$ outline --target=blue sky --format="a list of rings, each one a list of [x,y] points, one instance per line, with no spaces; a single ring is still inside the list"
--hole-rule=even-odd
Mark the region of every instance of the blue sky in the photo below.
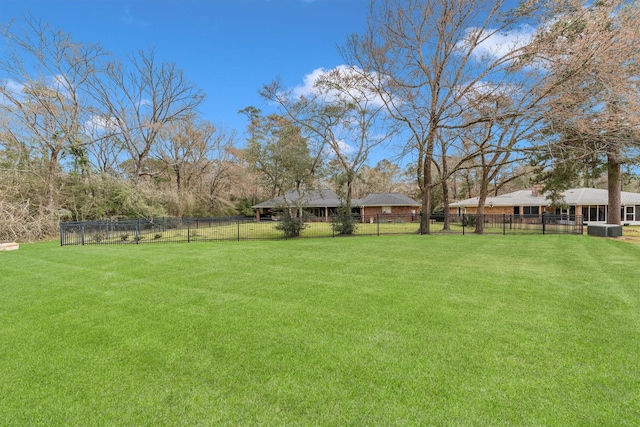
[[[206,93],[207,99],[201,109],[204,117],[215,124],[237,130],[242,137],[247,119],[236,112],[250,104],[262,109],[268,108],[256,92],[279,75],[286,86],[302,85],[304,77],[319,68],[330,69],[343,63],[336,46],[344,42],[348,34],[362,31],[365,27],[369,0],[86,0],[0,0],[0,23],[5,24],[14,19],[19,22],[27,13],[70,34],[80,42],[100,42],[105,49],[119,56],[152,47],[160,59],[176,63],[190,80]]]

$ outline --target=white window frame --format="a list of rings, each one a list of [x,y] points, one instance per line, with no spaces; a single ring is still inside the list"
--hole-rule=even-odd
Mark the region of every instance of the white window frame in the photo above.
[[[634,205],[626,205],[628,206],[624,206],[624,213],[623,220],[626,221],[633,221],[635,220],[635,216],[636,208]]]

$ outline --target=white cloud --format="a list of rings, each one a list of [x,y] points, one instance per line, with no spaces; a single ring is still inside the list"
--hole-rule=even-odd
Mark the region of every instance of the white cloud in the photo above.
[[[14,80],[10,79],[6,79],[5,81],[5,85],[6,89],[16,95],[22,93],[25,87],[25,85]]]
[[[18,101],[23,101],[25,98],[25,91],[27,92],[36,93],[35,89],[30,91],[28,89],[33,88],[44,87],[48,88],[51,92],[59,94],[65,98],[70,98],[70,92],[73,88],[69,87],[69,84],[62,75],[55,75],[44,79],[40,82],[36,81],[27,84],[21,83],[12,79],[5,79],[1,81],[3,87],[2,91]],[[8,101],[6,96],[0,95],[0,102],[6,105]]]
[[[473,40],[478,35],[477,31],[483,31],[477,28],[470,28],[466,31],[466,35],[465,39],[457,44],[458,48],[464,52],[468,52],[469,49],[473,49],[472,55],[476,57],[503,57],[531,42],[537,30],[529,25],[525,25],[512,32],[495,32],[491,29],[483,30],[488,35],[480,35],[480,43],[475,46]]]
[[[348,144],[344,139],[336,140],[337,144],[337,149],[341,155],[346,157],[357,152],[356,148]],[[335,151],[334,146],[327,145],[324,149],[324,153],[327,157],[332,158],[336,155]]]
[[[69,87],[70,84],[63,75],[54,75],[48,79],[49,81],[48,85],[51,89],[67,98],[70,98],[70,92],[73,88]]]
[[[115,119],[111,117],[96,116],[94,115],[88,120],[84,124],[84,128],[85,132],[89,135],[102,135],[117,132],[119,128]]]
[[[302,84],[294,87],[292,94],[297,98],[304,96],[312,96],[316,91],[315,86],[317,81],[323,74],[327,72],[324,68],[317,68],[310,73],[304,76]]]
[[[24,98],[23,92],[25,87],[24,85],[12,79],[5,79],[1,81],[3,87],[2,92],[8,94],[19,101],[23,100]],[[0,103],[7,106],[10,102],[4,94],[0,94]]]
[[[371,106],[383,106],[383,101],[371,86],[368,86],[368,80],[375,80],[379,77],[372,74],[367,76],[367,79],[363,79],[364,71],[358,68],[351,67],[346,65],[340,65],[331,69],[319,68],[304,76],[302,84],[293,88],[292,93],[293,97],[298,98],[302,96],[309,97],[313,97],[321,95],[324,100],[328,102],[332,102],[346,95],[337,90],[324,88],[320,88],[319,83],[324,77],[335,78],[339,78],[343,88],[351,97],[361,100]]]
[[[339,140],[338,143],[338,147],[340,152],[347,155],[354,153],[356,151],[355,148],[350,145],[343,140]]]

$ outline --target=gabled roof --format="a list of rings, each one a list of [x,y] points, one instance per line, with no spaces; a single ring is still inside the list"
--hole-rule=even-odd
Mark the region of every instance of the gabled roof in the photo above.
[[[399,193],[372,193],[367,196],[361,203],[360,205],[365,207],[374,206],[414,206],[418,207],[422,205],[418,202],[403,194]]]
[[[284,197],[280,196],[252,206],[254,209],[261,208],[272,208],[281,207],[287,205],[286,201],[290,204],[297,204],[304,207],[315,207],[319,208],[340,206],[341,202],[336,193],[329,189],[311,190],[304,192],[300,201],[296,191],[288,191]],[[353,207],[368,206],[415,206],[419,207],[420,203],[400,193],[372,193],[364,199],[352,199],[351,203]]]
[[[520,190],[514,192],[494,197],[488,197],[485,204],[496,207],[505,206],[548,206],[551,202],[543,195],[534,196],[531,190]],[[563,193],[566,204],[573,206],[578,205],[582,206],[589,205],[608,205],[608,191],[602,189],[584,188],[568,189]],[[622,205],[631,205],[636,204],[640,205],[640,193],[621,192],[621,201]],[[478,197],[468,199],[449,204],[452,207],[474,207],[478,205]]]
[[[572,205],[604,205],[608,204],[608,190],[589,188],[578,188],[564,191],[564,197],[567,204]],[[622,205],[629,205],[636,204],[640,205],[640,193],[621,192],[621,201]]]
[[[490,205],[497,207],[502,206],[545,206],[550,203],[545,196],[534,196],[531,190],[521,190],[494,197],[488,197],[486,200],[485,205],[489,206]],[[474,207],[478,205],[479,201],[479,197],[474,197],[449,204],[452,207]]]
[[[272,208],[281,207],[292,203],[307,207],[335,207],[340,206],[340,201],[337,195],[331,189],[323,189],[321,190],[309,190],[302,193],[302,196],[299,201],[299,197],[298,192],[292,191],[285,193],[285,196],[279,196],[256,205],[252,206],[254,208]]]

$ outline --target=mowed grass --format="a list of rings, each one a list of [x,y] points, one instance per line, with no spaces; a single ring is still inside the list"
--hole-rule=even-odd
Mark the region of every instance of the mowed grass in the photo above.
[[[0,424],[9,426],[182,425],[374,425],[635,426],[640,422],[640,245],[586,236],[406,236],[114,246],[57,247],[56,242],[22,245],[19,251],[0,253]]]
[[[159,226],[153,229],[142,229],[138,235],[135,229],[105,232],[103,228],[99,232],[91,231],[85,234],[84,240],[86,244],[135,244],[175,242],[223,240],[254,240],[285,239],[285,233],[277,228],[283,224],[280,222],[263,221],[259,222],[222,222],[209,225],[206,220],[196,224],[184,225],[179,228],[165,228]],[[400,220],[377,223],[357,223],[354,235],[414,234],[419,230],[420,222],[407,222]],[[308,222],[301,231],[300,237],[336,237],[337,233],[333,230],[331,222]],[[78,227],[76,232],[65,234],[65,243],[70,244],[80,244],[83,240],[81,231]],[[439,224],[435,228],[440,231],[443,224]],[[462,232],[462,228],[458,227],[457,232]],[[136,227],[133,222],[130,227]]]

